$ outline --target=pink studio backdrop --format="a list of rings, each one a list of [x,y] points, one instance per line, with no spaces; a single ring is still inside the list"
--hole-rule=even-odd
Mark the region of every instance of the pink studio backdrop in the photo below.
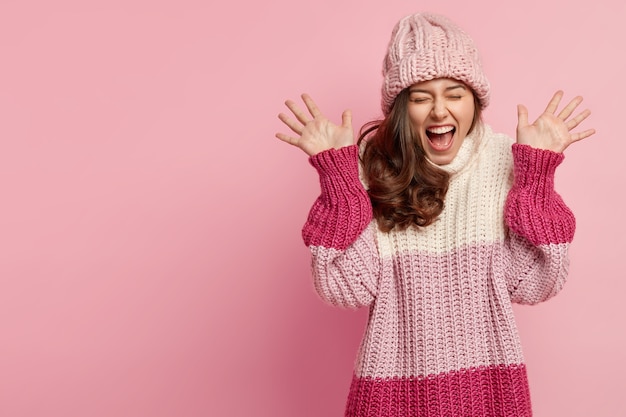
[[[318,190],[317,179],[304,154],[274,139],[283,100],[307,91],[335,121],[345,107],[353,109],[356,127],[379,115],[380,66],[392,25],[403,15],[423,9],[425,3],[396,0],[299,2],[282,0],[219,3],[185,0],[35,1],[2,0],[0,7],[0,214],[0,417],[342,416],[354,359],[367,314],[326,307],[314,294],[308,271],[308,254],[299,232]],[[517,102],[525,103],[536,117],[555,89],[584,96],[598,135],[569,149],[557,177],[559,191],[577,215],[578,227],[573,247],[570,281],[561,295],[544,305],[516,308],[529,369],[536,416],[623,416],[626,366],[624,240],[624,101],[626,97],[623,53],[625,2],[607,0],[578,3],[536,0],[521,2],[441,0],[427,10],[446,14],[466,29],[478,43],[494,94],[485,118],[497,130],[514,134]]]

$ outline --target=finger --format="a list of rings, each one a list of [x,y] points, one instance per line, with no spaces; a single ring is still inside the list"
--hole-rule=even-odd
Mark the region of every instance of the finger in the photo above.
[[[292,101],[288,99],[285,103],[285,104],[291,111],[296,117],[298,121],[304,125],[306,125],[310,120],[308,116]]]
[[[588,108],[575,117],[567,121],[565,125],[570,130],[574,129],[576,127],[583,121],[591,114],[591,112]]]
[[[350,110],[345,110],[342,114],[342,126],[346,128],[351,128],[352,126],[352,115]]]
[[[556,111],[561,100],[563,95],[563,91],[559,90],[553,95],[553,96],[549,103],[548,104],[545,110],[545,113],[554,114]]]
[[[314,101],[313,100],[309,95],[305,93],[301,96],[311,115],[315,118],[321,115],[321,112]]]
[[[528,125],[528,112],[527,108],[523,105],[522,104],[518,104],[517,108],[518,118],[518,128],[524,127]]]
[[[586,138],[596,133],[595,129],[589,129],[582,132],[579,132],[571,135],[571,143],[576,142]]]
[[[282,141],[294,146],[298,146],[298,139],[284,134],[282,133],[276,133],[275,136]]]
[[[562,109],[558,116],[563,121],[567,119],[574,111],[582,101],[584,99],[580,96],[576,97],[570,101],[566,107]]]
[[[277,117],[295,133],[301,135],[303,130],[303,126],[287,116],[286,114],[280,113]]]

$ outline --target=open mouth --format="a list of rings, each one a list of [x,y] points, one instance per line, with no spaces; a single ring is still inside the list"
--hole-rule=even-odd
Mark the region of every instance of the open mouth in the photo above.
[[[439,126],[426,129],[426,134],[432,148],[437,151],[444,151],[448,149],[452,146],[454,135],[456,128],[452,126]]]

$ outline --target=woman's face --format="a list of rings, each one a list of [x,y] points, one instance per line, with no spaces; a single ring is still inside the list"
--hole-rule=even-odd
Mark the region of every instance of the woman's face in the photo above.
[[[462,82],[446,78],[441,78],[413,84],[409,89],[408,114],[413,128],[418,137],[429,160],[438,165],[445,165],[450,163],[457,154],[465,138],[471,129],[475,115],[475,106],[474,97],[471,89]]]

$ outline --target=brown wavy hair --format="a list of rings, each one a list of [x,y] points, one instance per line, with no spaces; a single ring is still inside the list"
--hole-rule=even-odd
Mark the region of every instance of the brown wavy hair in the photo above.
[[[424,227],[433,223],[442,212],[450,178],[448,173],[427,160],[425,152],[419,139],[413,129],[408,115],[409,93],[408,88],[399,93],[388,115],[384,119],[368,122],[361,128],[358,143],[359,147],[364,141],[364,147],[360,158],[363,168],[364,179],[368,186],[368,192],[373,208],[373,214],[381,231],[388,232],[395,228],[403,230],[413,225]],[[469,133],[473,130],[481,116],[480,104],[474,93],[475,114]]]

